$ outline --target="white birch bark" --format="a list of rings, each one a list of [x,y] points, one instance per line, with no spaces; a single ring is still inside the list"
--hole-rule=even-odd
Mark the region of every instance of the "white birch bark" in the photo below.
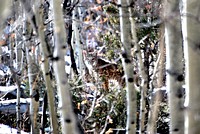
[[[62,133],[65,134],[77,134],[79,133],[77,125],[77,123],[74,112],[73,111],[71,96],[70,91],[70,85],[69,85],[67,76],[65,72],[65,65],[64,56],[66,52],[66,36],[65,27],[61,5],[61,0],[53,0],[53,2],[54,28],[55,46],[53,62],[57,85],[58,90],[59,100],[61,104],[60,109],[61,113]]]
[[[186,96],[185,105],[186,109],[185,120],[185,134],[198,134],[200,131],[200,104],[199,106],[200,98],[200,85],[199,87],[200,80],[200,76],[199,72],[200,68],[200,38],[199,40],[200,26],[199,17],[200,1],[198,0],[184,0],[183,3],[184,7],[183,14],[182,28],[184,41],[184,48],[186,67],[186,71],[185,69],[186,75],[186,81],[185,79],[186,85]]]
[[[179,6],[179,1],[169,0],[165,2],[165,9],[164,13],[165,23],[165,32],[166,52],[166,66],[167,76],[166,83],[168,94],[170,113],[170,133],[173,134],[183,134],[184,132],[184,112],[183,105],[184,101],[183,97],[184,97],[183,93],[182,86],[184,80],[183,71],[183,55],[182,42],[181,21]]]
[[[53,129],[50,131],[54,133],[52,134],[57,134],[59,133],[58,126],[57,114],[55,106],[55,96],[54,91],[51,80],[49,70],[49,60],[48,58],[50,54],[49,53],[47,49],[47,43],[45,42],[44,27],[43,23],[44,23],[42,19],[43,15],[43,11],[40,7],[39,9],[41,3],[39,3],[36,12],[36,18],[38,25],[38,33],[40,41],[40,48],[42,55],[42,61],[41,66],[46,87],[48,100],[48,104],[50,116],[50,120],[51,128]]]
[[[127,94],[127,116],[126,133],[129,134],[135,134],[136,132],[136,112],[137,108],[136,103],[136,91],[134,88],[134,80],[133,76],[134,72],[132,63],[131,48],[132,50],[131,33],[131,27],[129,17],[129,12],[127,6],[127,1],[125,0],[120,0],[118,1],[121,6],[119,8],[120,22],[121,40],[123,47],[122,62],[125,73],[126,86]]]

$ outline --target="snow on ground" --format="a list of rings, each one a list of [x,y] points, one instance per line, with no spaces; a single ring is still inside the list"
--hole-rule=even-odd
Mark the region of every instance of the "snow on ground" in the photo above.
[[[17,130],[6,125],[2,124],[0,124],[0,134],[17,134]],[[21,134],[29,134],[29,133],[22,131],[21,130]]]

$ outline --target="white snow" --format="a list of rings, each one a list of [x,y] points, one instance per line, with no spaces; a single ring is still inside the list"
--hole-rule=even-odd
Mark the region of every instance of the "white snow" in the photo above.
[[[17,87],[16,85],[13,86],[0,86],[0,91],[3,92],[10,92],[18,88]]]
[[[17,134],[17,129],[15,129],[3,124],[0,124],[0,134]],[[29,133],[22,131],[21,130],[21,134],[29,134]]]

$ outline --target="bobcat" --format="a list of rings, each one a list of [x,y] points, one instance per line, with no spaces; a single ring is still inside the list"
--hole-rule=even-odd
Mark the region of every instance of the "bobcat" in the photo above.
[[[120,66],[114,63],[110,63],[110,62],[98,57],[97,57],[92,60],[93,62],[93,68],[98,75],[101,79],[102,83],[102,88],[106,90],[110,89],[109,88],[109,80],[116,80],[122,88],[123,86],[124,88],[125,82],[125,81],[123,77],[124,75],[124,73],[122,69],[120,69]],[[86,77],[89,77],[89,74],[86,70]]]

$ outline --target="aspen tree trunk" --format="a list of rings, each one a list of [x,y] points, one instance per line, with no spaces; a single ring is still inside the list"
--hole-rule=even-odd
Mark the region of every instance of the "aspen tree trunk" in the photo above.
[[[139,120],[140,118],[139,129],[140,127],[139,131],[141,134],[144,133],[146,133],[145,127],[146,125],[146,121],[145,123],[146,119],[147,109],[146,110],[147,103],[146,105],[147,98],[146,100],[147,96],[147,92],[148,88],[146,87],[148,87],[146,68],[144,66],[143,62],[139,45],[137,44],[138,47],[136,47],[139,63],[139,74],[143,77],[141,77],[142,79],[140,87],[141,96],[140,103],[140,111]]]
[[[30,108],[31,124],[31,133],[34,134],[39,134],[39,128],[37,120],[38,116],[39,102],[39,92],[38,90],[40,89],[37,89],[37,85],[36,81],[38,73],[38,67],[35,63],[32,56],[29,53],[29,49],[30,48],[26,47],[26,53],[28,68],[28,75],[30,91],[31,100],[30,104]],[[27,45],[30,45],[30,43],[28,40]]]
[[[0,24],[0,28],[3,29],[2,25],[3,25],[4,22],[7,18],[11,12],[12,10],[11,11],[12,0],[5,0],[7,1],[1,0],[0,9],[0,16],[1,20]]]
[[[21,125],[20,127],[21,123],[21,117],[20,112],[21,114],[20,109],[20,99],[21,95],[20,86],[20,82],[19,78],[17,74],[13,74],[15,75],[15,79],[17,87],[17,97],[16,110],[17,124],[17,134],[21,134]]]
[[[39,68],[38,67],[34,61],[34,57],[30,55],[30,51],[28,50],[32,50],[30,48],[31,43],[29,39],[30,35],[31,28],[30,27],[30,23],[28,23],[25,15],[24,25],[23,23],[24,33],[24,40],[26,44],[26,55],[28,67],[28,75],[30,91],[31,100],[30,105],[30,110],[31,128],[31,134],[39,134],[39,128],[37,120],[38,116],[39,102],[39,91],[36,80],[37,78]]]
[[[146,109],[146,105],[147,89],[148,84],[147,81],[147,77],[148,77],[146,72],[145,72],[146,70],[144,66],[144,63],[142,59],[142,53],[141,55],[140,44],[139,46],[138,41],[136,31],[135,23],[133,13],[134,11],[132,7],[129,7],[129,9],[130,17],[129,15],[131,25],[132,41],[133,44],[135,44],[134,52],[138,58],[139,62],[138,61],[139,71],[139,75],[142,76],[142,81],[140,86],[139,86],[141,94],[140,107],[140,115],[139,120],[140,118],[140,123],[139,123],[140,128],[139,132],[141,133],[145,133],[145,116],[147,111]],[[129,5],[130,5],[136,1],[134,0],[127,0],[128,4]]]
[[[47,115],[46,114],[48,102],[47,99],[47,92],[45,92],[43,98],[42,111],[41,124],[40,132],[41,134],[45,134],[45,126],[47,122]],[[50,119],[51,117],[51,112],[50,114]],[[51,127],[52,129],[52,124]]]
[[[157,133],[157,123],[158,117],[160,106],[161,100],[162,102],[161,94],[159,93],[164,85],[163,79],[165,70],[164,64],[165,62],[165,55],[164,48],[165,50],[164,37],[164,28],[162,25],[160,28],[160,37],[159,50],[159,54],[156,62],[155,63],[154,69],[152,77],[152,81],[151,83],[153,86],[153,83],[156,76],[157,86],[158,91],[154,92],[154,97],[152,99],[151,103],[149,105],[150,108],[148,118],[147,130],[148,134],[153,134]],[[156,90],[155,88],[154,91]]]
[[[132,54],[131,56],[132,45],[133,45],[131,41],[131,27],[129,19],[129,13],[126,0],[119,0],[119,4],[121,5],[119,8],[120,22],[121,40],[123,47],[122,62],[125,73],[126,84],[127,94],[127,116],[126,133],[129,134],[135,134],[136,132],[136,112],[137,108],[136,101],[136,91],[134,87],[134,77],[133,79],[134,72],[132,62]]]
[[[59,133],[58,126],[57,114],[55,106],[55,96],[53,87],[51,81],[49,70],[49,59],[50,54],[47,49],[47,44],[45,40],[43,20],[43,9],[41,7],[41,3],[39,3],[37,9],[36,13],[36,17],[38,25],[38,31],[40,42],[40,48],[42,55],[42,62],[41,66],[46,87],[48,100],[48,104],[50,116],[50,122],[53,134],[57,134]]]
[[[11,69],[12,75],[14,76],[14,80],[17,86],[17,95],[16,110],[17,125],[17,134],[20,134],[21,133],[21,129],[20,125],[21,119],[20,112],[21,114],[20,109],[20,100],[21,96],[20,83],[21,83],[18,75],[17,72],[13,71],[15,70],[19,71],[19,68],[14,68],[13,64],[12,62]],[[14,40],[12,39],[10,39],[11,42],[9,43],[13,44],[10,46],[14,47]],[[13,51],[10,52],[14,54],[11,54],[11,55],[15,54],[13,52]]]
[[[21,95],[20,86],[20,81],[17,73],[18,69],[19,68],[14,68],[14,58],[13,60],[14,54],[14,45],[15,47],[14,42],[15,44],[14,39],[15,38],[9,37],[9,41],[10,55],[10,66],[9,64],[11,71],[12,75],[14,79],[15,83],[17,86],[17,93],[16,97],[17,95],[16,100],[17,100],[16,105],[16,117],[17,123],[16,121],[17,127],[17,134],[20,134],[21,132],[20,121],[21,123],[20,108],[20,99]],[[10,34],[11,32],[12,34],[13,30],[11,27]],[[10,84],[12,83],[9,83],[9,86],[11,86]]]
[[[61,113],[62,133],[65,134],[79,134],[78,128],[77,125],[77,121],[75,117],[75,115],[73,111],[71,96],[70,91],[70,85],[69,85],[67,76],[65,72],[65,65],[64,56],[66,52],[66,36],[65,27],[61,5],[61,0],[53,0],[53,2],[54,28],[55,46],[53,62],[57,85],[58,91],[59,100],[61,104],[60,109]]]
[[[79,30],[80,28],[79,23],[77,23],[77,22],[79,18],[78,19],[77,14],[79,14],[78,9],[76,6],[73,12],[73,24],[72,22],[73,26],[74,36],[75,41],[74,48],[77,48],[78,50],[78,67],[80,71],[80,76],[82,76],[83,72],[83,71],[85,68],[83,61],[82,49],[83,47],[80,42],[81,42],[80,39],[80,34],[79,36],[80,32]]]
[[[186,85],[186,96],[185,105],[186,109],[185,120],[185,134],[199,134],[200,130],[200,104],[199,106],[200,98],[200,85],[199,87],[200,79],[200,72],[199,74],[200,68],[200,37],[199,39],[200,27],[199,17],[200,1],[198,0],[183,0],[184,4],[183,15],[182,27],[184,42],[184,48],[186,67],[186,81],[185,79]]]
[[[14,41],[17,40],[16,36],[14,37],[9,36],[9,41],[10,57],[10,69],[12,74],[13,80],[14,78],[15,83],[17,86],[16,102],[16,120],[17,134],[20,134],[21,132],[21,127],[20,123],[21,125],[20,104],[20,99],[21,95],[20,86],[20,82],[19,77],[17,73],[19,70],[18,66],[15,66],[14,57],[14,50],[15,48],[13,47],[18,45],[14,43],[18,43]],[[13,26],[13,22],[11,25],[10,23],[10,27],[11,27],[9,32],[10,32],[11,35],[14,31]],[[15,8],[14,1],[12,1],[12,8]],[[10,84],[12,83],[9,83],[9,86],[11,86]],[[12,11],[13,15],[16,15],[13,13]],[[17,51],[15,54],[17,55]]]
[[[22,71],[20,67],[20,65],[21,65],[25,64],[23,62],[23,55],[24,53],[22,51],[22,47],[23,41],[18,41],[22,38],[20,37],[19,36],[19,32],[15,30],[15,49],[16,61],[15,59],[16,65],[13,67],[19,72],[21,72]],[[21,104],[20,106],[21,90],[21,80],[16,71],[15,74],[15,79],[17,87],[17,99],[16,108],[17,116],[16,114],[17,120],[17,133],[20,134],[21,132],[21,114],[20,116],[21,112],[20,108]],[[16,20],[16,17],[23,17],[18,15],[21,13],[19,12],[22,11],[22,7],[20,6],[20,2],[18,1],[13,1],[14,15]]]
[[[166,82],[167,90],[169,91],[168,95],[170,112],[170,133],[173,134],[183,134],[184,132],[184,108],[183,104],[184,98],[183,100],[184,95],[183,94],[182,85],[184,80],[183,71],[183,56],[182,39],[181,24],[181,20],[179,6],[179,1],[169,0],[165,2],[165,9],[164,13],[165,27],[165,32],[166,52],[166,64],[167,78]]]
[[[33,11],[32,7],[34,4],[33,5],[34,1],[33,3],[34,0],[20,0],[20,4],[21,3],[25,13],[26,13],[26,17],[28,18],[30,23],[31,23],[33,30],[37,32],[37,28],[36,23],[35,15]]]

